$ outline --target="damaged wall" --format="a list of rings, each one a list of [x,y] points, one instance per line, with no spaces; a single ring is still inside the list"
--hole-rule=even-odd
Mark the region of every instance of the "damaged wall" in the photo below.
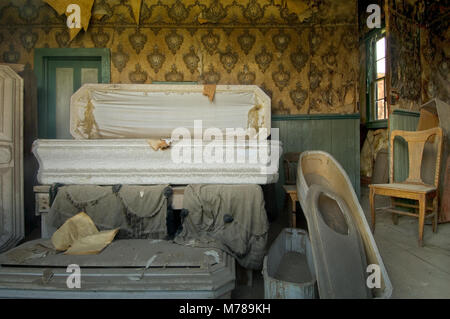
[[[282,7],[275,5],[273,0],[220,1],[216,0],[172,0],[164,1],[144,0],[142,5],[140,27],[135,24],[131,8],[126,1],[114,0],[95,0],[94,9],[107,14],[101,19],[92,18],[88,33],[81,32],[70,44],[68,30],[63,16],[58,16],[52,8],[40,0],[0,0],[0,61],[11,63],[33,64],[33,48],[83,48],[106,47],[111,48],[111,83],[150,83],[154,81],[194,81],[225,84],[257,84],[272,96],[272,110],[274,114],[352,113],[358,112],[358,44],[357,1],[313,0],[296,1],[299,7],[305,7],[302,13],[297,15]],[[199,15],[209,23],[199,23]]]
[[[421,30],[419,22],[422,18],[424,8],[424,4],[422,0],[389,0],[389,32],[388,39],[390,47],[391,67],[391,90],[395,90],[399,94],[399,98],[396,104],[392,104],[392,108],[399,108],[411,110],[417,110],[422,103],[421,96],[421,74],[420,51],[420,36]]]
[[[448,1],[440,0],[388,0],[388,34],[389,48],[391,87],[399,96],[399,100],[391,105],[391,113],[396,108],[417,111],[422,104],[433,98],[437,97],[446,102],[450,101],[448,68],[449,64],[450,48],[448,44],[450,40],[450,32],[448,19],[450,12]],[[360,107],[362,119],[366,120],[365,71],[365,57],[366,51],[364,38],[370,31],[366,25],[367,16],[366,9],[369,4],[374,3],[380,5],[382,12],[382,21],[384,21],[385,0],[360,0],[358,4],[359,26],[359,34],[360,40],[359,44],[360,64],[359,85],[361,89],[359,93]]]
[[[450,34],[448,20],[450,10],[446,1],[438,0],[389,0],[389,28],[391,51],[391,87],[399,93],[399,101],[392,107],[417,111],[422,104],[433,98],[437,97],[446,102],[450,102],[449,91],[449,76],[448,70],[450,51],[448,44],[450,40]]]
[[[450,104],[450,81],[449,77],[450,55],[450,39],[449,16],[450,11],[447,6],[447,11],[441,12],[442,7],[439,6],[439,2],[435,2],[430,9],[427,9],[429,25],[428,28],[421,33],[421,48],[422,84],[422,101],[425,102],[436,97],[445,102]]]

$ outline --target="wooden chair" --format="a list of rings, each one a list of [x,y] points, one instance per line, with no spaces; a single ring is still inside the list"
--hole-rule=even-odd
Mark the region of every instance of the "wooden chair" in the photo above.
[[[283,186],[284,191],[286,192],[285,207],[287,203],[289,213],[291,213],[290,226],[294,228],[296,227],[296,203],[298,200],[297,196],[296,179],[297,165],[299,160],[300,154],[299,152],[291,152],[283,154],[283,158],[284,174],[285,182]]]
[[[412,216],[419,219],[419,245],[423,246],[423,234],[425,218],[434,217],[433,224],[433,232],[437,231],[438,205],[438,197],[439,193],[438,189],[443,137],[443,132],[441,128],[438,127],[422,131],[405,131],[395,130],[391,132],[390,143],[390,175],[388,184],[370,184],[370,202],[372,221],[372,231],[375,231],[375,214],[374,199],[375,195],[390,196],[394,206],[412,208],[418,209],[419,213],[408,212],[396,209],[393,207],[383,209],[392,213],[396,224],[396,216],[394,214]],[[401,137],[408,143],[409,171],[409,175],[404,182],[394,182],[394,141],[396,137]],[[430,185],[423,182],[421,176],[422,159],[426,142],[433,139],[435,135],[438,138],[437,143],[437,150],[435,166],[434,183]],[[395,198],[400,198],[418,201],[418,205],[395,202]],[[432,206],[427,206],[427,200],[432,200]]]

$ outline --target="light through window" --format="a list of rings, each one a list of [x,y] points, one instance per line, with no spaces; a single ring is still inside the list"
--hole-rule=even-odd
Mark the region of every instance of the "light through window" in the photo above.
[[[385,125],[387,119],[389,115],[387,107],[386,76],[386,41],[385,30],[382,29],[370,34],[366,39],[366,91],[367,114],[368,123],[372,126],[380,127],[380,125]]]
[[[386,103],[386,96],[385,92],[386,84],[385,82],[386,78],[386,74],[385,37],[382,37],[376,41],[375,48],[375,69],[374,94],[374,110],[375,120],[380,120],[388,118]]]

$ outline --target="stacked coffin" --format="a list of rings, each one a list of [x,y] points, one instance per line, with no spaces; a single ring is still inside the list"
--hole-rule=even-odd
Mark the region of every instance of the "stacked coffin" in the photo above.
[[[39,163],[38,180],[42,188],[55,183],[70,185],[107,185],[126,184],[143,185],[166,184],[175,185],[202,184],[269,184],[278,181],[278,160],[281,153],[280,144],[273,133],[269,141],[271,124],[270,99],[258,86],[216,86],[213,95],[205,96],[203,85],[128,85],[86,84],[73,95],[71,101],[70,130],[74,140],[36,140],[32,149]],[[45,246],[45,239],[29,243],[30,247],[21,246],[0,257],[0,297],[95,297],[99,298],[118,297],[196,297],[205,298],[228,297],[235,284],[235,259],[216,247],[190,247],[161,240],[137,239],[116,240],[97,256],[76,256],[52,255],[36,258],[36,247]],[[69,263],[79,264],[87,277],[82,277],[82,288],[76,291],[65,286],[67,275],[62,267]],[[49,211],[48,194],[44,192],[37,195],[39,211]],[[268,224],[265,214],[256,214],[264,220],[252,220],[249,225]],[[29,261],[17,262],[16,256],[33,255]],[[174,196],[173,208],[181,208],[182,204]],[[149,265],[153,252],[157,252],[158,259]],[[165,257],[161,265],[155,263]],[[264,211],[264,200],[260,209]]]
[[[71,133],[75,140],[38,140],[34,143],[33,151],[39,162],[38,181],[42,184],[62,183],[67,184],[156,184],[160,183],[179,184],[269,184],[278,181],[278,155],[281,149],[277,140],[268,141],[271,125],[270,98],[256,86],[217,86],[213,100],[203,95],[203,85],[127,85],[89,84],[84,86],[72,96],[70,127]],[[156,150],[149,146],[154,139],[171,139],[171,147],[166,150]]]

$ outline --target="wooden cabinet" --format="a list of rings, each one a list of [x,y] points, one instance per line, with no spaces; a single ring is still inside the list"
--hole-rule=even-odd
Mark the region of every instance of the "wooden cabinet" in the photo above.
[[[24,236],[23,179],[23,79],[8,66],[0,66],[0,252],[15,246]]]

